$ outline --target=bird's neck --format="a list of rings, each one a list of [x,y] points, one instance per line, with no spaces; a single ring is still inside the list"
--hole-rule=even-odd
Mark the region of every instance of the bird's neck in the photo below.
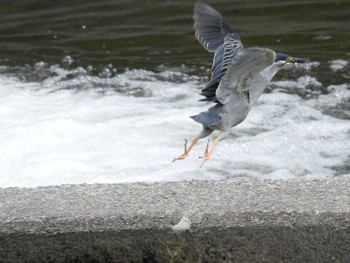
[[[275,62],[276,63],[274,63],[266,68],[260,73],[264,76],[265,76],[268,82],[271,81],[271,80],[277,72],[281,69],[281,65]]]
[[[264,90],[268,85],[270,81],[273,77],[281,68],[281,66],[275,63],[273,63],[273,64],[266,68],[261,72],[258,74],[254,80],[254,82],[251,86],[250,95],[251,100],[250,103],[250,108],[251,108],[259,97],[263,92]]]

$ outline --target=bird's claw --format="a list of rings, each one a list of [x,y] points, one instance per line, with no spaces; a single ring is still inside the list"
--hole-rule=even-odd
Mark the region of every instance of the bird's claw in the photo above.
[[[204,164],[210,157],[209,146],[209,139],[208,142],[207,142],[205,150],[204,155],[198,157],[201,159],[204,159],[201,164],[200,167],[201,168]]]
[[[174,158],[172,162],[174,162],[178,160],[182,160],[186,158],[188,154],[189,150],[188,152],[187,141],[185,138],[184,149],[184,153],[178,157],[176,158]]]
[[[215,147],[218,143],[219,139],[217,138],[216,138],[213,143],[209,151],[209,139],[207,144],[206,147],[205,152],[203,156],[201,156],[199,157],[203,159],[203,160],[200,166],[200,169],[204,164],[210,157]]]
[[[209,139],[208,142],[207,142],[205,150],[204,155],[198,157],[201,158],[205,158],[210,156],[208,156],[209,152]]]

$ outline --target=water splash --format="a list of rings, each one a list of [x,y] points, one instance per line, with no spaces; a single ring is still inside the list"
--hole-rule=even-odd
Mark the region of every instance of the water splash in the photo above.
[[[0,146],[3,153],[0,157],[1,187],[51,185],[73,183],[111,183],[140,181],[217,180],[232,177],[277,178],[296,178],[302,176],[329,176],[350,174],[349,167],[349,114],[340,118],[333,111],[338,108],[349,112],[349,108],[343,106],[350,101],[350,90],[347,84],[326,87],[328,93],[318,93],[308,99],[290,90],[309,90],[313,87],[321,85],[316,78],[305,75],[294,81],[278,81],[271,83],[273,88],[269,94],[263,94],[245,121],[233,129],[232,137],[219,144],[210,161],[200,170],[198,156],[203,153],[206,141],[200,141],[186,161],[171,163],[172,158],[181,153],[184,138],[189,139],[200,131],[200,126],[187,117],[207,109],[209,105],[199,102],[199,90],[205,83],[203,78],[178,71],[165,69],[158,73],[145,70],[129,70],[107,78],[90,75],[89,70],[81,67],[70,69],[38,63],[34,70],[46,72],[44,80],[24,81],[10,74],[0,74]]]

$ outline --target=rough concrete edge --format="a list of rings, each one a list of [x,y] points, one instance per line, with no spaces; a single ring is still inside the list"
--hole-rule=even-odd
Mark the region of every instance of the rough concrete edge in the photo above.
[[[252,227],[281,226],[300,227],[308,225],[318,225],[333,226],[339,228],[346,228],[350,226],[350,178],[341,178],[302,179],[294,180],[235,180],[217,181],[165,182],[151,184],[141,183],[123,184],[73,185],[53,186],[33,188],[6,188],[0,189],[0,200],[3,199],[0,205],[0,235],[17,234],[45,234],[134,230],[151,229],[170,230],[181,222],[181,218],[187,218],[192,231],[216,227]],[[214,195],[219,189],[226,200],[235,200],[240,189],[243,195],[247,188],[254,193],[250,198],[247,194],[247,200],[238,199],[249,204],[247,209],[241,210],[235,206],[232,210],[229,203],[206,200],[203,199],[205,195]],[[156,204],[141,212],[133,211],[134,203],[127,212],[118,208],[127,206],[132,199],[138,199],[141,195],[153,200]],[[91,200],[101,200],[100,206],[106,206],[107,210],[100,214],[92,208],[79,214],[79,209],[89,205]],[[164,197],[174,191],[182,191],[188,193],[185,200],[170,199],[162,203]],[[43,211],[36,213],[30,210],[25,210],[32,203],[34,211],[42,206],[53,207],[52,211],[48,214]],[[76,193],[79,197],[82,193],[86,194],[81,196],[82,200],[77,200],[77,207],[68,198]],[[113,208],[114,203],[113,194],[120,193],[126,199],[118,199],[119,204]],[[10,204],[14,207],[6,206],[6,198],[13,198],[12,202],[21,201],[20,205]],[[64,198],[63,208],[56,203],[59,196],[68,192]],[[335,194],[341,195],[341,199],[335,203],[328,199]],[[273,189],[277,189],[281,196],[269,197]],[[314,196],[309,192],[318,187],[318,194]],[[70,209],[77,209],[77,214],[65,213]],[[254,200],[258,195],[261,205]],[[10,216],[6,216],[6,212],[14,212]],[[56,190],[56,196],[50,199]],[[287,196],[284,192],[291,192]],[[234,186],[236,191],[231,191]],[[303,199],[305,203],[299,202]],[[200,202],[204,202],[201,207]]]

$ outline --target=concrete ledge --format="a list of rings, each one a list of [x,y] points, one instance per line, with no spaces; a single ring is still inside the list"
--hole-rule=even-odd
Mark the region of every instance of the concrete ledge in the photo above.
[[[334,178],[285,180],[247,180],[203,181],[145,184],[141,183],[129,184],[118,184],[72,185],[32,188],[8,188],[0,189],[0,262],[290,262],[350,262],[350,177],[336,177]]]

